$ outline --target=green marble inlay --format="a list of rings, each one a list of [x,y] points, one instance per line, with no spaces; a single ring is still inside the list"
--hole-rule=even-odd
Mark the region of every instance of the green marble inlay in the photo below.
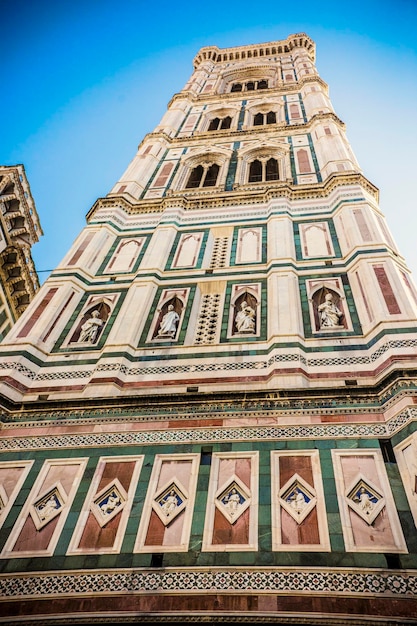
[[[294,153],[293,146],[293,142],[292,137],[288,136],[288,141],[290,148],[290,160],[291,172],[293,180],[293,184],[296,185],[298,184],[297,177],[297,176]]]
[[[266,341],[267,319],[267,311],[266,282],[265,278],[252,281],[256,284],[259,284],[261,288],[260,295],[260,312],[259,319],[257,319],[257,327],[260,333],[255,336],[247,335],[241,335],[228,338],[229,318],[231,306],[232,286],[241,284],[243,285],[248,284],[248,280],[229,281],[226,287],[224,311],[223,312],[221,332],[220,343],[247,343],[257,341]],[[259,322],[261,326],[259,330]]]
[[[76,352],[83,351],[99,350],[105,345],[106,341],[114,322],[127,294],[127,289],[112,290],[105,290],[85,292],[78,305],[64,329],[51,352],[56,352],[60,350],[69,332],[73,333],[75,330],[75,323],[81,312],[87,300],[91,296],[99,296],[102,294],[104,299],[106,295],[119,294],[116,304],[105,324],[103,331],[100,335],[97,343],[91,344],[91,347],[85,344],[79,345],[75,342],[65,346],[65,351]],[[97,297],[91,308],[95,307],[101,301]],[[78,365],[81,362],[77,361]]]
[[[159,341],[152,340],[148,341],[147,340],[151,326],[154,322],[161,295],[167,288],[160,286],[158,289],[149,312],[145,326],[140,339],[138,347],[147,346],[157,346],[162,349],[175,345],[182,345],[184,342],[187,329],[192,306],[194,300],[196,288],[196,284],[189,284],[182,286],[177,283],[171,288],[176,290],[189,289],[187,300],[183,309],[180,321],[180,331],[175,340]],[[168,357],[174,358],[171,353]],[[157,359],[161,359],[160,355]]]
[[[322,182],[322,177],[321,175],[317,157],[315,150],[313,141],[310,133],[307,134],[310,149],[313,162],[318,182]]]
[[[165,267],[165,272],[170,270],[178,272],[179,271],[185,271],[184,267],[177,268],[171,267],[181,238],[185,234],[198,233],[202,231],[190,230],[178,231],[173,244]],[[198,258],[193,268],[187,268],[190,269],[199,269],[201,268],[206,246],[209,233],[209,229],[203,230],[203,235],[199,251]]]
[[[249,226],[240,226],[234,228],[232,244],[231,253],[230,265],[235,266],[265,264],[267,259],[267,229],[265,224],[256,224],[256,223]],[[243,229],[247,229],[250,228],[262,228],[261,240],[261,259],[258,261],[252,261],[248,263],[237,263],[236,258],[238,241],[239,237],[239,231]]]
[[[227,174],[226,178],[225,191],[232,191],[235,180],[236,173],[238,160],[238,149],[240,145],[240,142],[234,142],[232,156],[230,160]]]
[[[241,104],[241,108],[239,113],[238,124],[237,128],[239,131],[242,130],[243,125],[244,121],[245,113],[245,109],[247,102],[247,100],[243,100]]]
[[[312,261],[316,259],[323,258],[331,259],[332,258],[342,258],[342,255],[336,229],[333,220],[324,218],[322,219],[310,219],[297,222],[293,221],[293,230],[297,261],[307,260]],[[324,223],[323,222],[327,223],[333,246],[334,252],[334,256],[325,255],[322,257],[304,257],[303,255],[300,231],[300,224]]]
[[[164,163],[166,157],[169,151],[168,149],[167,149],[160,160],[153,173],[149,179],[143,191],[140,196],[142,200],[149,189],[157,175],[161,167]]]
[[[139,254],[131,270],[121,271],[119,269],[115,272],[117,275],[134,273],[137,271],[142,259],[151,239],[150,235],[137,235],[137,237],[123,237],[121,236],[116,238],[107,254],[106,255],[104,260],[97,272],[98,276],[103,274],[117,248],[121,242],[127,241],[139,238],[144,238],[145,240],[142,246]],[[111,272],[107,272],[106,274],[110,275]]]
[[[362,329],[357,312],[349,281],[347,274],[340,274],[331,275],[332,278],[340,278],[343,286],[345,297],[345,303],[348,308],[353,328],[353,330],[339,330],[322,332],[313,330],[311,325],[310,310],[307,293],[307,280],[323,281],[324,284],[330,276],[327,274],[317,274],[305,276],[299,278],[299,287],[302,306],[302,312],[304,327],[305,337],[309,338],[313,336],[318,338],[322,337],[331,338],[335,338],[343,336],[362,335]],[[336,349],[330,345],[321,350],[328,351]],[[321,288],[317,285],[317,289]]]

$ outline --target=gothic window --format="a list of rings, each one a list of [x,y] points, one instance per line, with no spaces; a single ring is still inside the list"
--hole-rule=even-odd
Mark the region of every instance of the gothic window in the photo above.
[[[272,124],[276,123],[276,113],[273,111],[271,111],[265,114],[260,112],[255,115],[254,118],[254,125],[257,125]]]
[[[276,159],[272,158],[268,159],[256,159],[250,163],[249,171],[248,183],[257,182],[264,182],[276,180],[279,180],[279,174],[278,163]]]
[[[261,80],[259,81],[249,81],[246,83],[234,83],[231,88],[231,92],[252,91],[262,89],[268,89],[268,84],[267,80]]]
[[[217,118],[217,117],[211,120],[208,129],[209,131],[213,131],[221,129],[229,129],[231,125],[231,117],[229,116],[224,117],[226,118],[221,119]]]
[[[249,173],[249,181],[247,182],[258,182],[262,181],[262,162],[256,159],[250,164]]]
[[[264,115],[261,113],[257,113],[254,117],[254,125],[263,125],[264,123]]]
[[[230,116],[226,116],[221,122],[220,129],[229,129],[231,125],[231,118]]]
[[[278,164],[276,159],[272,158],[270,158],[266,163],[265,171],[266,175],[266,181],[278,180],[279,179],[278,168]]]
[[[193,169],[190,175],[187,183],[186,188],[197,188],[204,187],[215,186],[217,179],[220,167],[216,164],[209,165],[199,165]]]

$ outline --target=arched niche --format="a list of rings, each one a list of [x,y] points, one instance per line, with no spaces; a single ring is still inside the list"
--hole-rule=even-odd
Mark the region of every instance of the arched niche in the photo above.
[[[184,307],[184,303],[178,296],[174,296],[164,302],[158,312],[152,336],[152,339],[173,340],[177,338],[181,316]]]
[[[314,291],[312,298],[312,305],[314,316],[314,327],[316,331],[338,330],[347,328],[347,322],[344,308],[343,299],[338,292],[324,285]]]
[[[70,343],[79,343],[96,345],[102,333],[106,323],[110,315],[111,310],[110,306],[103,301],[96,303],[86,309],[80,318],[75,330],[70,339]]]
[[[232,303],[232,314],[233,318],[232,331],[232,335],[256,335],[258,326],[258,299],[248,290],[238,292]]]

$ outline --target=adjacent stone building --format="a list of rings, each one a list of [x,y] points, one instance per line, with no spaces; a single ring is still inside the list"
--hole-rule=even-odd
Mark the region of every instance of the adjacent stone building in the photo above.
[[[360,169],[315,63],[315,44],[306,34],[295,34],[285,40],[226,49],[207,47],[198,51],[189,83],[171,99],[161,123],[143,139],[131,164],[106,197],[98,199],[87,215],[87,225],[0,347],[2,426],[0,442],[1,551],[0,556],[1,614],[16,623],[170,622],[394,625],[417,623],[417,464],[416,403],[417,294],[407,266],[396,246],[378,204],[378,190]]]
[[[35,205],[23,165],[14,166],[0,166],[0,339],[3,339],[11,327],[25,310],[39,288],[39,282],[38,277],[31,254],[31,246],[37,242],[43,233],[39,221]]]

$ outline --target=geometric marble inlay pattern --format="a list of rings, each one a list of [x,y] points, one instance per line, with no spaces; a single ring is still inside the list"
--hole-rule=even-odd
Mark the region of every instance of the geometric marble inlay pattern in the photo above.
[[[135,432],[94,433],[63,435],[44,435],[36,437],[12,437],[0,439],[0,451],[5,451],[71,448],[79,448],[95,446],[105,446],[148,445],[163,443],[197,443],[217,441],[257,441],[268,439],[285,439],[292,440],[301,439],[365,437],[374,438],[383,438],[396,431],[414,418],[413,409],[406,409],[387,424],[380,423],[374,424],[336,424],[322,425],[318,424],[295,426],[264,426],[228,428],[198,429],[175,429]]]
[[[179,373],[229,371],[255,369],[267,369],[276,363],[297,362],[308,367],[322,367],[351,366],[373,364],[390,349],[417,348],[417,340],[411,339],[387,341],[374,352],[369,355],[354,357],[350,356],[338,357],[314,358],[309,359],[297,353],[278,354],[271,357],[266,361],[249,361],[239,362],[222,360],[202,363],[198,365],[146,366],[130,368],[123,367],[124,373],[129,376],[164,375]],[[78,378],[87,378],[93,376],[96,371],[117,371],[121,369],[119,364],[109,364],[99,365],[96,370],[65,371],[38,373],[17,362],[0,363],[0,369],[12,369],[32,380],[54,380]]]
[[[207,591],[208,593],[237,591],[256,592],[260,591],[281,593],[302,592],[312,594],[337,593],[343,596],[361,593],[382,596],[391,595],[392,598],[417,595],[417,572],[377,571],[349,568],[329,568],[323,571],[319,568],[272,567],[258,568],[208,568],[200,569],[186,568],[180,569],[167,567],[160,571],[142,569],[87,571],[80,573],[35,573],[29,576],[10,574],[0,574],[0,594],[4,597],[14,598],[39,597],[55,597],[62,594],[86,595],[108,593],[120,594],[128,590],[132,593],[150,592],[157,594],[172,591],[180,592]]]

